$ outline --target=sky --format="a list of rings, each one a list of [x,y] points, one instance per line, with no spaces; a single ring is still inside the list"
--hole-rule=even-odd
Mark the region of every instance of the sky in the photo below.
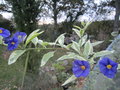
[[[48,17],[49,18],[42,18],[39,22],[39,24],[46,24],[53,23],[53,20],[52,19]],[[82,21],[86,20],[87,21],[91,18],[95,18],[95,14],[93,13],[92,17],[88,16],[89,15],[84,15],[79,18],[80,21]],[[4,12],[0,12],[0,14],[2,14],[4,18],[9,19],[10,19],[14,16],[10,13]],[[114,11],[112,12],[108,15],[107,14],[106,18],[111,19],[113,19],[115,15],[115,12]],[[63,14],[62,19],[61,17],[58,21],[58,23],[64,21],[65,20],[65,16]],[[100,1],[106,1],[104,0],[94,0],[95,3],[99,5],[100,3]],[[4,0],[0,0],[0,3],[3,3],[4,5],[5,1]]]

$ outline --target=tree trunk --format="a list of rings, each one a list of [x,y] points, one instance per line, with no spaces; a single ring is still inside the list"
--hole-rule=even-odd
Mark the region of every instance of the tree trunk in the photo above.
[[[120,0],[116,0],[115,4],[116,8],[116,12],[114,24],[114,31],[117,31],[118,33],[119,29],[119,22],[120,10]]]
[[[57,29],[58,31],[57,24],[58,26],[57,21],[57,17],[58,13],[57,12],[57,3],[58,1],[57,0],[53,0],[53,7],[52,5],[53,9],[53,13],[54,25],[53,36],[52,41],[54,41],[57,37],[58,36],[57,33],[58,32]]]

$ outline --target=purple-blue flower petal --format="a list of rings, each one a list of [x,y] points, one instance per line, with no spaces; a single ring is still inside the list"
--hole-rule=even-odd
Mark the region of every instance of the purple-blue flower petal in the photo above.
[[[90,71],[90,69],[86,69],[86,71],[85,69],[81,75],[83,77],[87,77]]]
[[[108,70],[104,75],[108,77],[109,78],[114,78],[115,77],[115,73],[110,70]]]
[[[17,38],[19,42],[20,43],[25,40],[26,36],[27,36],[26,33],[22,32],[16,32],[13,37]]]
[[[81,61],[79,60],[74,60],[73,64],[74,62],[74,65],[78,65],[79,66],[83,65]]]
[[[6,29],[2,28],[0,28],[1,31],[2,29],[2,33],[0,33],[0,36],[5,37],[3,38],[8,37],[10,36],[10,31]]]
[[[8,43],[8,50],[12,51],[13,50],[17,48],[19,44],[18,39],[16,38],[11,38]],[[12,44],[13,41],[15,44]]]
[[[80,70],[78,70],[75,72],[73,72],[76,77],[80,77],[83,72],[83,71],[79,69]]]
[[[74,60],[72,69],[73,73],[76,77],[84,77],[88,76],[88,75],[90,71],[90,65],[88,61]],[[81,66],[84,66],[85,68],[86,69],[82,69]]]
[[[80,61],[82,62],[85,67],[86,65],[86,68],[90,68],[90,65],[88,61]]]
[[[118,63],[117,63],[106,57],[107,58],[101,58],[103,59],[99,61],[99,65],[100,71],[101,72],[106,76],[109,78],[111,78],[115,77],[115,75],[117,72]],[[107,65],[111,65],[111,68],[107,68]]]

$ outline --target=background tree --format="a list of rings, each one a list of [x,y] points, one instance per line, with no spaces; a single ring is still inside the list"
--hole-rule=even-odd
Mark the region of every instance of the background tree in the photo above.
[[[40,12],[40,1],[38,0],[6,0],[12,7],[12,12],[14,16],[14,21],[16,25],[16,29],[27,33],[28,34],[30,33],[37,28],[37,23],[38,19],[37,18]]]
[[[114,27],[114,31],[120,31],[119,26],[120,28],[120,22],[119,24],[120,18],[120,0],[115,0],[115,5],[116,11],[115,18]]]

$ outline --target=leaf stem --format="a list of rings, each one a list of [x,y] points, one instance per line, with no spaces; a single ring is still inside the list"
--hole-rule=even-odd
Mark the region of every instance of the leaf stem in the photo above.
[[[23,88],[24,84],[25,77],[27,69],[29,57],[30,52],[28,50],[26,59],[25,64],[25,68],[24,69],[22,82],[21,88]]]
[[[55,50],[53,49],[60,50],[67,50],[63,48],[28,48],[26,49],[27,51],[32,50]]]

